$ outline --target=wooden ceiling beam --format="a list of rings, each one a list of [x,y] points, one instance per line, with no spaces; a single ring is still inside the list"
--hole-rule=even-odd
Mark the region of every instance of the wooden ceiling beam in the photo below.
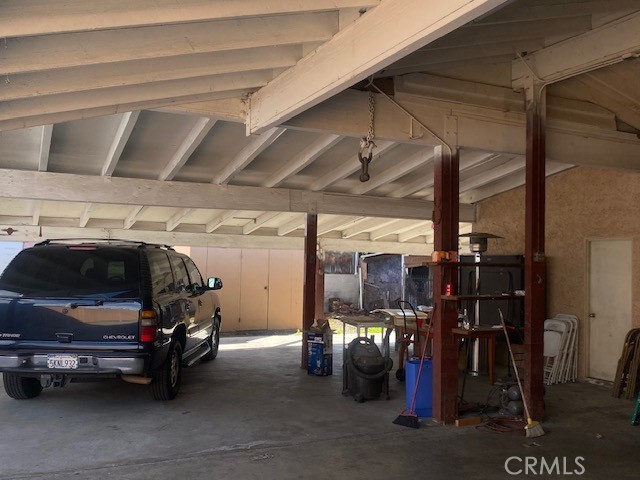
[[[126,230],[131,228],[136,222],[142,212],[144,212],[147,207],[137,205],[133,207],[125,218],[123,224],[123,228]]]
[[[390,196],[394,198],[403,198],[425,189],[433,187],[434,183],[433,168],[433,164],[429,164],[429,173],[424,175],[392,192],[391,192]],[[497,155],[481,152],[475,152],[471,154],[467,153],[461,156],[460,161],[460,174],[490,161]]]
[[[152,110],[185,115],[191,115],[208,116],[216,119],[239,123],[244,123],[246,117],[244,97],[249,94],[247,92],[227,98],[223,98],[206,101],[197,101],[176,105],[169,105],[162,107],[148,109]]]
[[[124,103],[111,104],[107,105],[70,110],[60,111],[50,113],[38,111],[33,104],[31,115],[17,118],[11,118],[0,122],[0,132],[25,128],[47,124],[53,124],[93,117],[117,114],[125,112],[149,109],[159,109],[175,103],[183,103],[207,101],[228,101],[229,108],[239,115],[243,115],[233,107],[238,106],[242,97],[247,95],[249,90],[245,89],[215,92],[199,93],[167,98],[157,98],[150,100],[134,100]],[[228,116],[234,116],[232,112],[228,110]],[[3,107],[0,103],[0,112]]]
[[[310,187],[312,191],[319,191],[324,189],[330,185],[351,175],[361,169],[361,164],[357,154],[347,160],[339,167],[334,169],[316,180]],[[397,145],[395,143],[386,141],[376,141],[376,147],[373,149],[372,162],[377,158]]]
[[[460,194],[460,201],[466,203],[476,203],[484,199],[515,188],[523,186],[525,182],[525,174],[524,170],[519,170],[488,184],[467,190]],[[550,161],[546,161],[546,176],[550,176],[570,168],[574,168],[574,165],[564,164]]]
[[[250,141],[222,170],[222,171],[216,174],[211,181],[215,184],[222,185],[227,184],[233,177],[247,166],[259,155],[281,136],[287,129],[276,127],[262,134],[253,136]]]
[[[406,175],[427,163],[432,161],[434,157],[433,148],[427,148],[410,156],[404,160],[377,174],[367,182],[365,182],[352,189],[351,193],[356,194],[365,194],[381,186],[392,182]]]
[[[433,48],[442,48],[446,49],[471,46],[478,47],[486,44],[511,42],[512,44],[520,42],[525,39],[542,39],[561,36],[571,36],[588,31],[592,28],[591,14],[583,14],[574,16],[549,19],[542,22],[523,17],[519,21],[505,24],[484,24],[483,22],[471,23],[440,39],[425,47],[424,51],[429,51]]]
[[[446,2],[425,2],[421,0],[395,0],[391,2],[384,2],[349,25],[260,90],[251,96],[247,130],[251,133],[259,132],[280,124],[387,66],[411,52],[441,37],[483,14],[503,4],[505,0],[450,0]]]
[[[206,117],[197,119],[195,124],[178,147],[176,151],[157,179],[160,180],[172,180],[184,165],[195,150],[199,146],[216,122],[216,120]]]
[[[270,70],[237,74],[227,74],[210,77],[185,79],[180,81],[173,81],[134,85],[104,89],[99,92],[89,91],[78,92],[8,101],[0,103],[0,122],[31,117],[35,115],[41,116],[65,112],[76,112],[104,107],[116,108],[123,104],[149,102],[156,102],[160,105],[175,102],[184,97],[225,92],[258,87],[267,83],[274,76]]]
[[[80,215],[78,226],[82,228],[86,226],[91,217],[91,213],[93,208],[93,204],[89,203],[84,206],[81,216]]]
[[[502,162],[498,165],[484,169],[480,172],[460,182],[459,189],[460,193],[470,190],[482,187],[519,171],[524,170],[525,166],[525,159],[520,157],[510,159],[508,162]]]
[[[37,242],[47,238],[78,238],[87,237],[108,239],[112,238],[170,245],[230,248],[252,248],[302,250],[304,241],[304,237],[280,237],[273,235],[246,235],[207,233],[167,232],[137,229],[103,228],[82,228],[67,226],[30,226],[21,226],[12,236],[12,240],[27,242]],[[404,254],[418,254],[427,255],[433,250],[433,246],[421,243],[376,242],[335,238],[319,238],[318,244],[326,250],[361,252],[380,252]],[[16,225],[0,225],[0,228],[16,227]]]
[[[156,58],[274,46],[328,41],[338,30],[338,15],[333,12],[267,16],[263,18],[249,18],[211,23],[200,22],[177,25],[167,25],[56,35],[16,38],[8,38],[6,44],[0,51],[0,72],[3,76],[29,72],[43,71],[91,65],[96,65]]]
[[[181,0],[178,5],[174,0],[111,0],[107,2],[87,2],[87,0],[31,0],[26,3],[21,0],[6,0],[0,3],[0,29],[6,37],[20,37],[115,29],[230,20],[237,20],[249,17],[262,17],[271,15],[294,14],[331,11],[350,8],[356,9],[374,7],[380,0],[304,0],[292,2],[288,0],[245,0],[239,2],[220,0]]]
[[[395,219],[366,218],[362,220],[350,227],[341,231],[341,238],[351,238],[365,232],[375,229],[384,227],[392,223],[398,221]]]
[[[402,243],[410,240],[419,236],[428,236],[432,231],[430,224],[430,222],[421,222],[413,228],[407,230],[398,234],[398,241]]]
[[[263,182],[262,186],[267,187],[277,187],[284,181],[291,176],[296,174],[310,164],[340,141],[343,137],[339,135],[331,134],[327,134],[322,136],[289,161],[274,174]]]
[[[319,238],[318,243],[321,248],[325,251],[337,251],[356,252],[377,253],[379,252],[393,254],[431,255],[433,248],[433,243],[418,242],[412,243],[407,242],[403,243],[395,242],[379,241],[373,242],[365,240],[342,239],[328,238]]]
[[[374,241],[392,234],[397,234],[413,228],[417,225],[415,220],[396,220],[391,223],[383,227],[377,228],[369,232],[369,240]]]
[[[192,213],[196,209],[190,208],[184,208],[175,213],[166,223],[166,231],[170,232],[174,230],[181,224],[186,217]]]
[[[115,169],[123,151],[127,143],[140,114],[140,110],[133,112],[127,112],[121,115],[121,119],[103,165],[101,172],[101,175],[112,175]]]
[[[358,216],[353,217],[343,216],[338,217],[321,222],[318,227],[318,235],[324,235],[335,230],[339,231],[364,219],[366,217]]]
[[[52,137],[53,128],[52,124],[42,125],[38,163],[38,171],[47,171]]]
[[[619,89],[621,83],[616,82],[614,78],[610,78],[606,71],[589,73],[578,76],[573,81],[583,84],[586,88],[588,97],[595,103],[613,112],[617,118],[637,129],[640,130],[640,96],[635,89],[626,90],[625,88]]]
[[[582,34],[554,44],[525,56],[512,62],[512,82],[513,88],[519,90],[524,88],[528,81],[534,80],[539,83],[548,84],[562,80],[631,58],[638,58],[640,54],[640,11],[624,17]]]
[[[255,219],[250,221],[243,226],[242,232],[245,236],[257,230],[265,224],[279,215],[280,215],[280,212],[267,212],[262,214]]]
[[[222,226],[226,222],[234,217],[238,212],[235,210],[224,211],[219,213],[205,225],[205,230],[207,233],[211,233]]]
[[[42,205],[42,201],[35,201],[33,202],[32,213],[32,220],[31,224],[36,226],[39,224]]]
[[[637,0],[609,0],[605,2],[598,0],[587,1],[581,0],[566,1],[560,2],[515,2],[488,16],[479,19],[473,24],[482,25],[498,25],[512,23],[520,23],[525,19],[533,21],[545,21],[561,18],[566,19],[578,16],[589,15],[596,13],[608,13],[614,10],[634,9],[638,7]]]
[[[456,117],[458,126],[457,139],[460,148],[516,155],[525,155],[525,124],[524,111],[504,111],[494,108],[426,98],[397,92],[394,100],[442,138],[445,131],[445,123],[449,117]],[[636,169],[640,168],[637,159],[640,154],[640,141],[635,135],[604,129],[598,129],[571,121],[572,115],[567,119],[549,116],[547,124],[547,159],[565,163]],[[286,122],[288,128],[345,135],[351,137],[360,137],[367,131],[368,119],[368,93],[351,90],[346,90],[304,113]],[[376,138],[381,140],[422,145],[438,145],[439,141],[410,120],[409,116],[380,95],[376,101]],[[597,108],[585,106],[584,113]],[[582,107],[586,102],[577,102]],[[568,111],[564,109],[557,113]]]
[[[292,232],[299,229],[304,228],[305,224],[305,214],[297,214],[293,219],[286,223],[278,227],[277,232],[277,236],[283,236],[287,235]]]
[[[188,54],[176,56],[134,60],[57,69],[38,72],[9,74],[10,83],[5,82],[0,90],[0,101],[18,100],[35,96],[44,96],[109,88],[170,81],[180,81],[196,77],[211,77],[220,75],[285,68],[294,65],[302,55],[301,45],[282,45],[243,50],[235,50],[198,54]]]

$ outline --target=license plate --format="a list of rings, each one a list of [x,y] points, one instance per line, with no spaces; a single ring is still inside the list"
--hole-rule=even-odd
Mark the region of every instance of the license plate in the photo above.
[[[78,365],[78,355],[51,354],[47,356],[47,367],[53,369],[77,369]]]

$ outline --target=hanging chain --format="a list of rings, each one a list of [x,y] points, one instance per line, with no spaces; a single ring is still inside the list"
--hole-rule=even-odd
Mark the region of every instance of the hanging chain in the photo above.
[[[373,92],[369,92],[369,101],[368,105],[369,109],[369,127],[367,137],[366,136],[367,148],[371,144],[375,136],[374,127],[375,105],[375,96]]]
[[[360,148],[358,154],[359,159],[362,165],[361,170],[360,181],[363,182],[369,181],[368,166],[372,158],[372,154],[373,150],[376,146],[373,141],[375,137],[374,127],[375,105],[375,96],[373,92],[369,92],[369,101],[368,105],[369,109],[369,126],[367,136],[362,138],[360,142]]]

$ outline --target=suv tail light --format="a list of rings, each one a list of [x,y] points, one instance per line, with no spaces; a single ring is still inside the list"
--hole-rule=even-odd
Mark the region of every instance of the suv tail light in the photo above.
[[[139,323],[140,327],[139,342],[155,342],[157,335],[157,316],[155,310],[149,309],[151,310],[140,310],[140,319]]]

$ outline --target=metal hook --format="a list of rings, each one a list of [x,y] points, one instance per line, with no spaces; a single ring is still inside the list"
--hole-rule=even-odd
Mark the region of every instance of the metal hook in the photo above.
[[[358,152],[358,158],[361,164],[361,173],[359,178],[361,182],[367,182],[370,178],[368,171],[368,166],[372,159],[373,154],[373,150],[376,146],[374,142],[365,137],[361,139],[360,148]]]
[[[361,164],[361,173],[359,178],[361,182],[367,182],[370,178],[368,171],[368,166],[371,161],[372,157],[372,153],[370,152],[368,158],[367,156],[363,156],[362,152],[358,152],[358,157]]]

